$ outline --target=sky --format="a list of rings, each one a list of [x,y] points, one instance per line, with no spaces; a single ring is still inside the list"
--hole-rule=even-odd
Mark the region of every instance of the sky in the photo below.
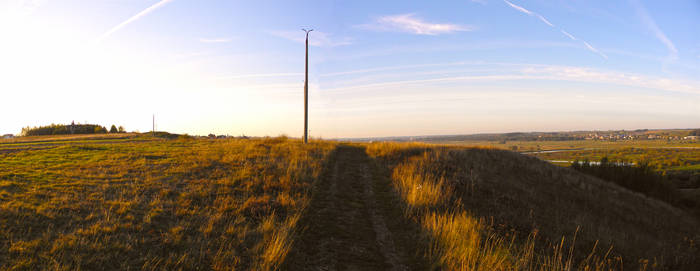
[[[299,138],[303,133],[304,28],[311,28],[309,55],[309,128],[311,137],[334,138],[463,134],[502,132],[597,130],[656,128],[700,128],[700,0],[656,1],[632,0],[607,1],[559,0],[363,1],[246,1],[138,0],[0,0],[0,134],[19,134],[22,127],[73,122],[123,126],[129,131],[150,131],[154,114],[157,130],[195,135],[218,134],[260,136],[286,135]]]

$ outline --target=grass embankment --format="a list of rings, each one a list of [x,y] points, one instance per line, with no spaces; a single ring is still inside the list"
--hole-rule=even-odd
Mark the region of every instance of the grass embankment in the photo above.
[[[236,269],[273,269],[283,260],[291,244],[296,223],[309,202],[311,185],[322,169],[325,158],[334,147],[334,143],[314,141],[307,145],[283,137],[259,140],[161,140],[97,144],[60,144],[41,149],[27,149],[0,153],[0,269],[31,269],[54,270],[201,269],[227,270]]]
[[[426,256],[433,266],[445,270],[609,270],[630,269],[652,269],[693,270],[700,262],[700,256],[694,241],[698,239],[697,222],[686,213],[669,205],[569,169],[554,166],[535,158],[500,150],[472,148],[468,149],[421,145],[377,143],[368,145],[368,152],[392,170],[393,185],[405,209],[405,215],[421,227]]]

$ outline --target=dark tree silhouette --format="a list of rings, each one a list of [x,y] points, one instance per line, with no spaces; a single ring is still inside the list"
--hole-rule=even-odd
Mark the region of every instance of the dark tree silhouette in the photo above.
[[[648,196],[652,197],[674,204],[678,197],[676,191],[665,177],[656,172],[649,166],[647,162],[642,161],[636,165],[622,162],[611,162],[607,157],[603,157],[598,165],[587,161],[575,161],[570,168],[599,178],[606,181],[611,182],[634,191],[640,192]]]
[[[56,124],[52,124],[47,126],[33,127],[26,127],[22,129],[22,135],[25,136],[50,135],[73,134],[85,134],[104,133],[108,132],[106,128],[102,126],[93,124],[74,124],[68,125]]]

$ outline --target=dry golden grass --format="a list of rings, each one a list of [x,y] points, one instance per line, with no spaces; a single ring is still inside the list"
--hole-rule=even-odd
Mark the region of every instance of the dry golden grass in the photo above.
[[[310,187],[322,168],[326,156],[334,147],[334,143],[314,141],[307,145],[283,137],[255,140],[167,140],[93,144],[56,145],[49,148],[0,153],[0,269],[15,270],[135,269],[158,270],[208,269],[221,270],[241,269],[260,270],[273,270],[284,259],[294,239],[295,227],[310,198]]]
[[[211,140],[205,139],[145,139],[140,137],[93,142],[83,138],[74,138],[58,145],[47,139],[40,148],[25,148],[20,144],[0,145],[0,154],[0,270],[148,269],[153,270],[211,269],[216,270],[277,270],[295,243],[303,214],[309,211],[312,189],[322,172],[329,172],[328,160],[336,146],[334,142],[314,141],[307,145],[285,138]],[[536,158],[502,150],[419,144],[374,143],[366,146],[366,152],[377,160],[377,172],[387,171],[384,188],[388,196],[398,198],[402,209],[391,219],[415,226],[416,246],[435,270],[595,270],[646,269],[693,270],[699,263],[697,221],[682,210],[569,169],[553,166]],[[353,176],[338,176],[349,183]],[[378,181],[376,191],[384,191]],[[393,206],[388,198],[383,202]]]
[[[405,215],[421,227],[424,237],[426,256],[435,268],[446,270],[620,270],[624,266],[628,269],[651,270],[658,269],[693,270],[700,261],[700,255],[694,242],[698,237],[696,220],[690,215],[668,205],[568,169],[556,167],[534,158],[510,152],[490,149],[456,148],[418,144],[375,143],[367,146],[368,153],[393,170],[392,180],[396,192],[404,206]]]

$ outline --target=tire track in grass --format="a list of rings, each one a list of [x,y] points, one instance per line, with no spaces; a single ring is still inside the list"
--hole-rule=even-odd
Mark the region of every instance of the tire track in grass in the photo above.
[[[376,179],[371,168],[371,161],[362,148],[350,146],[339,146],[336,152],[316,186],[308,211],[302,218],[300,222],[304,229],[295,241],[281,269],[292,270],[407,270],[402,250],[396,246],[390,231],[375,192]]]

